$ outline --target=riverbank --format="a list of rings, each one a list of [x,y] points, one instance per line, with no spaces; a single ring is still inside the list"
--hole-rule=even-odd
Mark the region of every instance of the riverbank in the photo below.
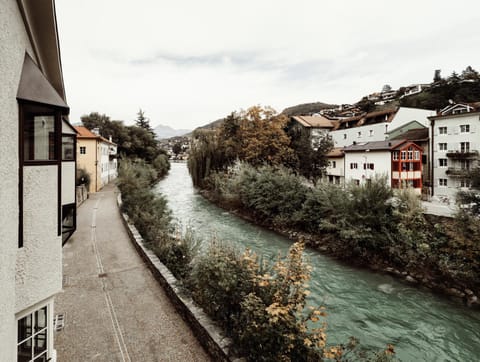
[[[320,235],[290,228],[279,227],[265,222],[259,222],[249,210],[236,207],[232,208],[228,202],[224,202],[207,190],[198,190],[201,195],[210,202],[235,215],[247,221],[268,229],[281,235],[287,238],[293,242],[300,240],[305,241],[306,245],[311,248],[336,259],[348,265],[364,268],[380,273],[388,274],[408,284],[420,287],[424,287],[441,295],[449,297],[472,308],[480,310],[480,288],[477,286],[467,285],[458,281],[453,278],[445,278],[445,275],[440,275],[431,268],[430,265],[426,265],[422,268],[418,267],[412,268],[406,268],[399,265],[395,265],[377,256],[373,255],[367,260],[360,258],[345,258],[342,244],[336,240],[333,236],[328,234]],[[426,215],[429,226],[433,228],[435,224],[439,223],[453,227],[452,219],[448,217],[430,215]]]

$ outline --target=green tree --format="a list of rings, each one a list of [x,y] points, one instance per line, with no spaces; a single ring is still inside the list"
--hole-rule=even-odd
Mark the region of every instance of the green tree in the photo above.
[[[178,156],[178,154],[182,152],[182,142],[178,141],[180,142],[176,142],[172,147],[172,150],[175,155]]]
[[[145,112],[141,109],[139,109],[139,111],[137,114],[137,118],[135,121],[135,123],[137,126],[142,128],[153,134],[154,134],[152,127],[150,125],[150,120],[146,117],[145,116]]]
[[[463,70],[460,77],[465,80],[480,80],[480,74],[474,69],[470,66],[467,66],[465,70]]]

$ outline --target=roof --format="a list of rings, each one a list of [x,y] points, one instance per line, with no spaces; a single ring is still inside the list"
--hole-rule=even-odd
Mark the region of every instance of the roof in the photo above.
[[[429,132],[428,128],[419,128],[417,129],[412,129],[405,132],[396,137],[395,137],[390,140],[398,140],[403,139],[411,141],[427,141],[429,138]]]
[[[95,139],[100,140],[106,143],[112,144],[113,145],[117,145],[113,142],[112,142],[105,138],[92,132],[87,128],[83,126],[74,126],[75,130],[78,132],[77,137],[77,138],[84,139]]]
[[[360,144],[354,144],[343,148],[344,152],[355,152],[370,151],[374,151],[391,150],[396,148],[407,141],[404,139],[399,140],[391,140],[377,141]]]
[[[332,121],[323,116],[294,116],[292,118],[301,124],[305,127],[310,128],[333,128],[334,126],[332,123]]]
[[[69,108],[61,95],[57,91],[37,66],[31,57],[27,54],[25,54],[23,66],[19,85],[17,93],[17,98],[20,99],[56,106],[65,110],[67,115],[69,111]]]
[[[436,116],[426,117],[431,120],[445,117],[450,117],[455,116],[455,117],[467,115],[474,113],[480,112],[480,102],[475,102],[471,103],[452,103],[437,112]]]
[[[350,124],[350,127],[361,126],[365,124],[372,124],[384,122],[391,122],[395,116],[399,108],[400,107],[396,107],[396,108],[366,113],[352,117],[347,118],[340,121],[335,129],[340,129],[347,128],[347,124]],[[355,124],[351,124],[353,121]]]
[[[93,133],[85,127],[83,126],[74,126],[75,129],[78,133],[77,138],[90,138],[95,139],[99,137],[99,136]]]
[[[331,158],[339,158],[344,156],[343,148],[334,148],[329,152],[327,153],[326,157]]]

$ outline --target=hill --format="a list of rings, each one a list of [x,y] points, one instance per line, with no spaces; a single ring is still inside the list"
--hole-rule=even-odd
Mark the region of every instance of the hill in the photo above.
[[[282,111],[282,114],[289,116],[305,115],[309,115],[313,113],[317,113],[324,109],[334,108],[338,107],[337,105],[327,104],[320,102],[315,102],[313,103],[306,103],[293,106],[286,108]]]
[[[187,134],[187,133],[191,132],[191,130],[185,129],[174,129],[171,127],[163,125],[158,126],[153,129],[157,139],[166,139]]]

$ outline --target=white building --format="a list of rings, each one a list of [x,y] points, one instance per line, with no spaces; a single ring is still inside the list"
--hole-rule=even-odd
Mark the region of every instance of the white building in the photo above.
[[[435,116],[429,117],[431,122],[430,129],[431,159],[433,161],[432,174],[431,178],[433,186],[432,195],[445,198],[453,202],[458,190],[469,188],[470,184],[468,177],[469,170],[479,165],[480,143],[480,102],[473,104],[452,104],[442,110]]]
[[[75,230],[75,132],[66,120],[69,110],[65,98],[54,4],[53,0],[0,0],[0,50],[0,72],[2,79],[0,90],[0,108],[2,112],[0,119],[0,206],[1,241],[0,245],[0,361],[55,361],[53,344],[54,297],[62,288],[62,233],[67,238]]]
[[[345,119],[337,123],[335,128],[329,133],[334,143],[334,147],[344,147],[354,144],[386,140],[388,131],[396,129],[412,121],[416,121],[426,127],[430,125],[427,117],[434,115],[432,111],[420,109],[403,107],[399,107],[394,109],[369,113]]]
[[[422,148],[414,143],[406,140],[386,140],[348,146],[343,149],[344,157],[345,182],[353,182],[358,185],[367,183],[377,177],[385,177],[387,184],[391,187],[397,189],[411,187],[420,195],[422,188]]]

